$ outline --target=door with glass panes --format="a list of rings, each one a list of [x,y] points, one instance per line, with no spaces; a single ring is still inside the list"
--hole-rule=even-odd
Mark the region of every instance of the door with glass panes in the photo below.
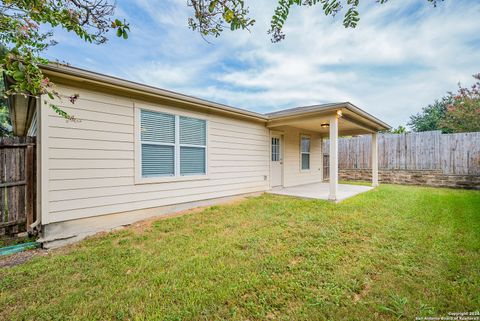
[[[271,135],[271,165],[270,167],[271,171],[270,175],[271,179],[271,187],[277,187],[282,186],[283,182],[283,152],[282,139],[280,135]]]

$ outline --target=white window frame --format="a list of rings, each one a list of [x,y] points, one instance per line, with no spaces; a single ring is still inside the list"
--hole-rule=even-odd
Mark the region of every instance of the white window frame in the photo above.
[[[183,181],[202,180],[209,180],[209,152],[208,148],[209,144],[209,123],[207,117],[200,115],[187,113],[181,110],[179,110],[162,106],[151,106],[143,104],[138,104],[134,103],[134,124],[135,138],[134,142],[135,154],[135,184],[144,184]],[[167,143],[146,142],[146,144],[169,146],[174,146],[174,175],[165,176],[145,177],[142,176],[142,157],[141,150],[142,146],[141,135],[141,110],[147,110],[171,115],[175,116],[175,144]],[[180,116],[194,118],[204,120],[206,123],[206,146],[184,144],[180,144],[180,133],[179,129]],[[205,148],[205,174],[198,174],[180,175],[180,147],[186,147]]]
[[[312,155],[311,151],[312,147],[312,139],[310,135],[302,134],[300,135],[299,144],[299,153],[300,157],[299,166],[301,172],[307,172],[311,171],[312,163]],[[307,169],[303,169],[302,166],[302,155],[304,154],[308,154],[309,156],[309,168]],[[304,138],[308,138],[310,143],[309,146],[309,152],[302,152],[302,139]]]

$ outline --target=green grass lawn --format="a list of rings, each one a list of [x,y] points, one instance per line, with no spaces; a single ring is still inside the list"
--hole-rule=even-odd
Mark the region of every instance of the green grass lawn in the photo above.
[[[279,320],[376,320],[413,319],[418,316],[440,316],[449,312],[474,311],[480,309],[480,192],[405,186],[383,185],[376,189],[337,204],[327,202],[266,195],[230,205],[212,207],[198,213],[156,221],[142,229],[135,227],[91,238],[78,244],[42,257],[37,257],[25,264],[0,270],[0,320],[64,320],[68,319],[103,320],[117,319],[122,320],[219,320],[223,319],[254,320],[274,319]]]

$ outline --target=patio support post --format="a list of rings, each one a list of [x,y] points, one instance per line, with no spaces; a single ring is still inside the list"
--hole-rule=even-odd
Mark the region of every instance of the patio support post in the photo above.
[[[330,117],[329,124],[329,176],[330,174],[329,183],[329,200],[336,201],[338,192],[338,115],[334,115]]]
[[[372,134],[371,147],[371,152],[372,172],[372,186],[375,187],[379,186],[378,169],[378,136],[377,132]]]

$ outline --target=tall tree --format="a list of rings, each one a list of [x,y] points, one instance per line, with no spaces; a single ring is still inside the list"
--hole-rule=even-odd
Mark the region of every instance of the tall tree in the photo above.
[[[107,41],[107,32],[112,29],[116,30],[116,35],[127,39],[129,28],[128,23],[113,18],[115,5],[106,0],[1,0],[0,5],[0,47],[2,48],[0,56],[0,71],[15,80],[15,84],[2,94],[6,96],[17,93],[36,96],[45,94],[52,98],[58,95],[49,79],[44,76],[39,66],[49,62],[40,56],[48,47],[56,44],[52,30],[44,32],[42,27],[59,27],[75,34],[81,39],[89,43],[102,44]],[[52,106],[59,114],[68,117],[66,113],[53,105]]]
[[[452,133],[480,131],[480,73],[473,76],[476,81],[470,88],[464,87],[459,83],[458,88],[456,93],[449,92],[445,97],[422,109],[422,112],[411,116],[408,124],[413,130],[417,132],[435,130],[440,130],[444,133]]]
[[[400,134],[403,134],[408,133],[408,132],[405,126],[400,125],[396,128],[393,128],[389,130],[382,131],[382,133]]]
[[[477,81],[469,88],[465,87],[465,88],[460,85],[456,93],[449,93],[447,100],[451,102],[447,105],[447,111],[445,117],[441,122],[442,126],[449,129],[454,132],[471,132],[480,131],[480,73],[473,76]]]
[[[444,133],[452,132],[451,130],[443,126],[442,122],[445,118],[447,110],[448,101],[444,98],[440,99],[442,100],[437,100],[433,103],[423,108],[421,112],[410,116],[410,120],[407,125],[414,131],[417,132],[440,130]]]

